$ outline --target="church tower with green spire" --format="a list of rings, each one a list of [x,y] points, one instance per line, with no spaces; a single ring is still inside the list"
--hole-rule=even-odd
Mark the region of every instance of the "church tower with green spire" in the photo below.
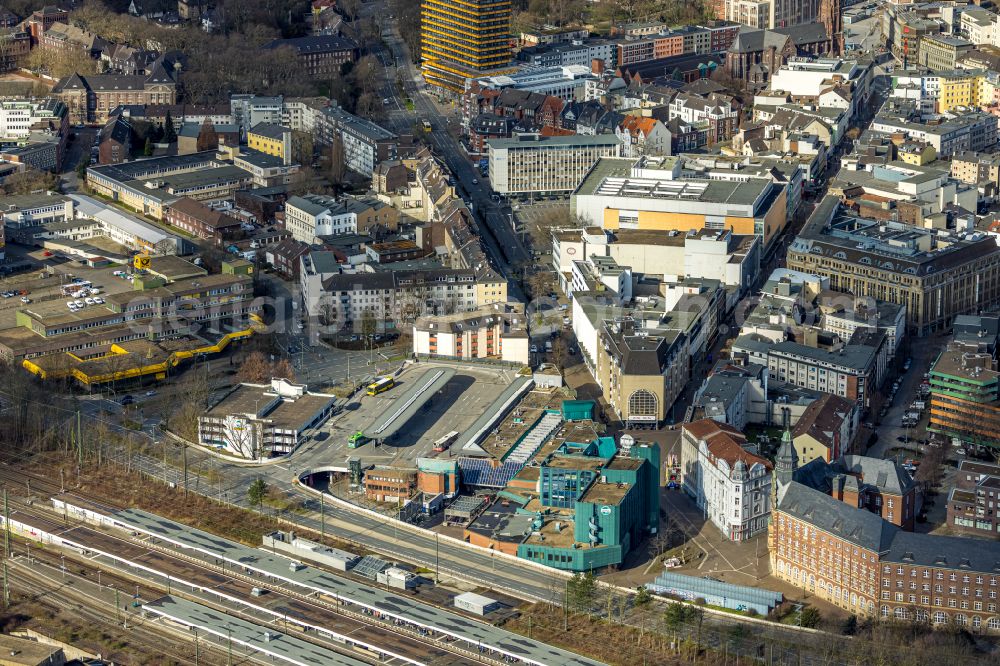
[[[781,441],[775,457],[774,470],[771,487],[771,500],[768,536],[768,547],[772,554],[775,552],[774,537],[776,530],[772,527],[779,500],[783,494],[783,490],[792,482],[794,474],[798,467],[798,456],[793,444],[788,409],[782,409],[782,417],[784,429]]]

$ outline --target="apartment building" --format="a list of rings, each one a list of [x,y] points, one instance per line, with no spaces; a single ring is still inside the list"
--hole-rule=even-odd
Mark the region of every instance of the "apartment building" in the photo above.
[[[793,445],[800,462],[806,464],[817,458],[831,464],[843,455],[851,453],[860,423],[860,411],[857,404],[839,396],[825,392],[820,398],[810,403],[795,424],[792,431]]]
[[[622,143],[622,155],[629,157],[637,157],[645,155],[656,156],[669,155],[671,150],[671,138],[669,130],[662,122],[654,118],[631,115],[626,115],[616,129],[616,134]]]
[[[417,319],[413,326],[413,354],[466,360],[475,359],[493,359],[526,365],[530,365],[530,341],[527,331],[527,321],[524,313],[497,304],[480,308],[473,312],[463,312],[437,316],[424,316]]]
[[[727,21],[731,21],[757,29],[765,29],[770,28],[770,22],[771,0],[726,0],[725,5],[724,16]]]
[[[250,149],[280,159],[282,164],[287,165],[292,163],[292,153],[291,130],[283,126],[262,122],[252,127],[247,134],[247,144]]]
[[[1000,465],[963,459],[958,461],[958,468],[955,477],[955,485],[948,494],[947,524],[958,532],[966,535],[993,538],[1000,532]]]
[[[872,392],[876,389],[877,371],[877,349],[864,345],[845,345],[836,351],[817,348],[790,341],[782,341],[769,347],[767,357],[769,377],[809,389],[840,396],[867,409],[870,405]],[[741,338],[734,343],[734,351],[742,348]]]
[[[739,113],[732,103],[730,98],[712,93],[705,97],[682,92],[677,94],[669,104],[668,116],[670,120],[677,119],[697,126],[699,130],[705,132],[705,142],[712,144],[731,139],[739,124]]]
[[[241,221],[222,212],[208,207],[200,202],[188,197],[182,197],[168,205],[164,220],[171,225],[181,229],[199,238],[213,241],[216,245],[220,245],[239,236],[243,230]]]
[[[788,268],[828,278],[832,290],[905,306],[908,329],[920,336],[950,327],[955,316],[995,307],[1000,299],[1000,251],[993,239],[982,233],[961,234],[860,217],[848,213],[836,197],[828,196],[817,206],[800,236],[790,244],[787,254]]]
[[[339,200],[333,197],[321,195],[290,196],[285,205],[285,227],[295,239],[308,244],[314,243],[317,237],[345,234],[368,234],[373,226],[380,226],[393,232],[398,228],[399,212],[381,201],[369,198],[360,199],[346,198]]]
[[[952,177],[962,182],[975,185],[989,183],[1000,189],[1000,154],[994,153],[980,153],[968,151],[953,154],[950,165],[950,173]]]
[[[750,451],[744,436],[730,431],[710,418],[682,425],[682,467],[685,471],[683,487],[692,497],[698,507],[725,537],[735,542],[745,541],[766,530],[770,511],[771,483],[771,463]],[[696,441],[695,447],[686,444],[691,438]],[[685,454],[694,458],[689,460]]]
[[[321,108],[314,119],[317,142],[324,146],[332,146],[335,140],[340,142],[344,164],[349,170],[366,177],[371,177],[376,166],[383,161],[397,159],[398,137],[388,130],[372,122],[349,113],[339,106],[332,105]]]
[[[683,177],[683,162],[676,157],[633,159],[601,159],[579,184],[571,198],[571,211],[590,224],[612,231],[623,230],[640,230],[679,234],[701,229],[716,230],[731,229],[735,234],[760,236],[766,249],[786,224],[786,187],[770,179],[750,177],[738,180],[719,180]],[[726,215],[718,214],[724,207]]]
[[[492,70],[497,70],[508,66],[511,60],[510,35],[511,4],[509,0],[472,0],[468,2],[457,0],[429,0],[421,5],[421,24],[420,29],[423,60],[422,69],[424,77],[428,84],[459,94],[464,91],[467,78],[474,78]]]
[[[483,306],[507,302],[507,284],[505,279],[491,272],[482,272],[466,269],[431,269],[422,271],[411,270],[333,275],[322,282],[323,293],[316,299],[304,294],[309,316],[319,317],[337,327],[359,330],[365,320],[374,320],[380,329],[397,327],[413,322],[421,316],[473,311]]]
[[[274,378],[267,384],[239,384],[198,419],[198,438],[200,444],[246,460],[259,461],[286,455],[294,451],[306,430],[322,424],[332,414],[336,399],[333,395],[308,392],[306,385],[295,384],[285,378]]]
[[[510,139],[493,140],[489,144],[489,172],[491,185],[496,192],[506,195],[514,195],[570,193],[576,188],[601,157],[619,157],[623,146],[620,139],[613,135],[585,136],[542,136],[538,134],[523,134]]]
[[[230,105],[232,122],[238,125],[244,136],[255,126],[261,123],[268,123],[278,125],[283,124],[284,99],[280,96],[264,96],[252,94],[235,94],[230,96]]]
[[[980,7],[968,7],[963,9],[960,16],[960,33],[975,45],[997,45],[998,33],[998,24],[1000,24],[1000,16],[994,12]]]
[[[997,146],[997,117],[980,111],[961,111],[953,110],[932,122],[916,122],[907,118],[889,113],[880,113],[873,121],[871,130],[888,134],[902,134],[912,139],[925,142],[935,149],[939,158],[949,157],[957,153],[968,151],[981,152]]]
[[[125,118],[117,116],[107,122],[98,135],[98,163],[103,165],[108,164],[119,164],[132,158],[132,124]]]

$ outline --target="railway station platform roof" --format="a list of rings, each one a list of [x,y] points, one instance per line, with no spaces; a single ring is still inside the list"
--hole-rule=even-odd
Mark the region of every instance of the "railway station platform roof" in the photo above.
[[[424,405],[454,377],[455,369],[445,367],[434,367],[426,371],[416,379],[404,385],[404,389],[392,402],[390,406],[364,433],[373,439],[380,440],[389,439],[405,426],[407,422],[415,416]]]
[[[309,591],[342,600],[419,627],[441,633],[497,653],[517,658],[524,663],[536,666],[604,666],[603,663],[437,607],[417,602],[407,597],[306,565],[290,566],[290,560],[261,549],[252,548],[149,512],[136,509],[125,509],[114,514],[114,519],[129,529],[161,539],[178,547],[225,561],[231,564]]]
[[[304,666],[363,666],[367,663],[277,631],[271,627],[263,627],[184,599],[169,596],[165,596],[143,605],[144,611],[188,627],[195,628],[203,635],[214,635],[225,643],[231,638],[234,643],[251,649],[269,657],[273,662]]]

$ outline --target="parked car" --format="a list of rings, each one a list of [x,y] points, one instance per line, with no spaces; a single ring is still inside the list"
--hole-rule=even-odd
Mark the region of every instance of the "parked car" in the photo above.
[[[530,353],[538,353],[538,349],[537,345],[533,344],[530,347]]]
[[[31,303],[31,299],[30,298],[26,296],[22,296],[20,300],[21,300],[22,303],[26,304]]]

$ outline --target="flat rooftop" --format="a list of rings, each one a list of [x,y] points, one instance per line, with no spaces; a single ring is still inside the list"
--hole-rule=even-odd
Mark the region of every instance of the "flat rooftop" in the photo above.
[[[273,661],[303,666],[362,666],[367,663],[292,636],[280,633],[276,628],[261,626],[180,598],[165,596],[143,605],[145,611],[188,627],[197,627],[201,632],[227,639],[266,655]],[[266,632],[269,639],[263,638]]]
[[[159,255],[150,257],[150,271],[163,277],[168,280],[176,280],[191,277],[207,275],[207,270],[179,257],[175,255]]]
[[[557,469],[572,469],[584,471],[596,471],[602,468],[607,460],[601,458],[592,456],[574,455],[556,455],[545,463],[546,467]]]
[[[604,483],[597,481],[590,486],[580,499],[580,501],[604,505],[615,505],[619,504],[632,487],[631,484],[623,483]]]
[[[370,428],[365,430],[366,434],[377,439],[387,439],[393,436],[405,426],[407,422],[417,414],[422,406],[442,389],[455,375],[455,369],[444,367],[436,367],[426,371],[416,379],[403,386],[402,392],[396,396],[384,414],[377,419]]]
[[[971,347],[963,349],[958,345],[946,347],[932,367],[932,373],[959,378],[964,381],[979,384],[987,384],[996,382],[1000,374],[991,367],[992,357],[988,354],[975,353]]]
[[[534,390],[527,393],[513,409],[484,441],[480,443],[480,448],[488,455],[499,459],[503,459],[522,435],[528,431],[542,416],[545,411],[560,409],[564,395],[542,390]]]

